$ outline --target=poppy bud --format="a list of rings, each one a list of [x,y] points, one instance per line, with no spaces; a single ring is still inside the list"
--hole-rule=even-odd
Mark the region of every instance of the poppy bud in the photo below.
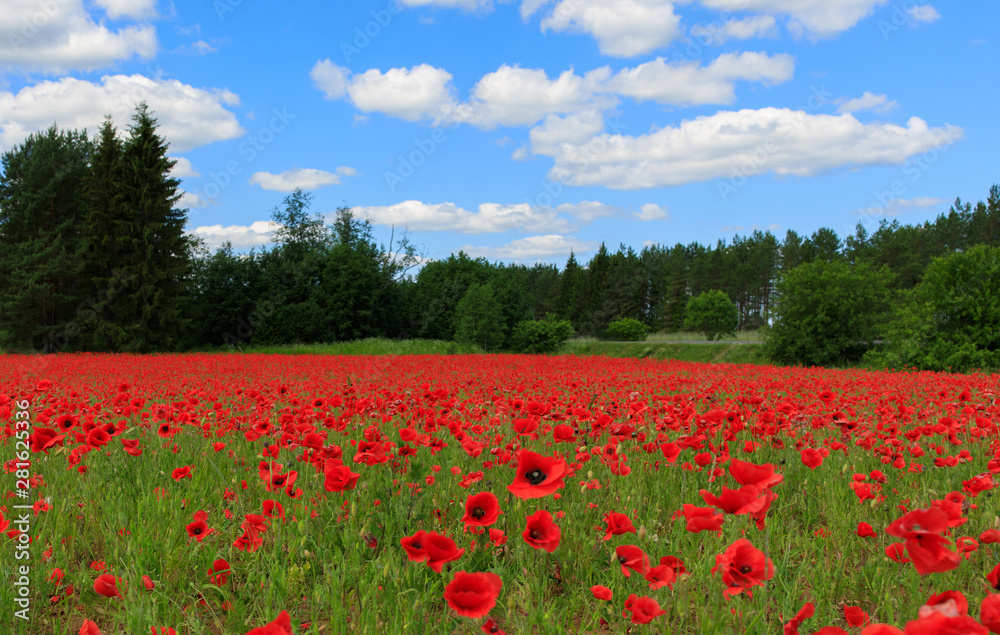
[[[639,527],[638,536],[640,540],[644,540],[646,537],[647,532],[645,526],[643,525]]]

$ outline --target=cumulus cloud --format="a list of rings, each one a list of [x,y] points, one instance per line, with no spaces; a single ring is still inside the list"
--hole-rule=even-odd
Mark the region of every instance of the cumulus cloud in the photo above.
[[[622,208],[594,201],[582,201],[578,203],[565,203],[557,206],[556,210],[561,213],[566,214],[585,223],[590,223],[599,218],[614,217],[622,214]]]
[[[930,23],[940,18],[941,16],[933,6],[928,4],[909,7],[907,10],[907,14],[914,23]]]
[[[171,176],[175,178],[194,177],[201,176],[186,157],[169,157],[176,162],[171,172]]]
[[[504,245],[495,247],[467,245],[460,249],[472,257],[482,257],[492,260],[525,260],[534,261],[568,257],[571,251],[577,254],[584,254],[594,250],[598,246],[593,242],[582,241],[574,237],[557,234],[531,236],[513,241]]]
[[[95,3],[103,9],[109,18],[113,19],[128,18],[140,19],[154,17],[156,14],[156,0],[95,0]]]
[[[257,221],[248,226],[234,225],[227,226],[215,225],[197,227],[190,232],[195,236],[203,239],[208,247],[213,249],[219,247],[226,242],[230,242],[234,248],[238,249],[262,246],[272,242],[273,234],[281,226],[271,221]]]
[[[451,231],[468,234],[494,233],[515,230],[535,232],[568,232],[574,229],[571,224],[550,208],[535,207],[525,203],[507,205],[492,203],[482,203],[476,212],[469,211],[450,203],[431,204],[413,200],[409,200],[389,206],[354,207],[354,211],[361,217],[366,217],[375,224],[404,227],[416,231]]]
[[[342,176],[352,176],[356,174],[356,170],[345,166],[337,167],[335,173],[311,168],[293,168],[279,174],[274,174],[264,171],[255,172],[250,179],[250,184],[258,185],[264,190],[283,192],[291,192],[298,188],[305,190],[311,190],[330,185],[340,185]]]
[[[46,2],[35,0],[4,0],[4,9],[0,14],[0,33],[5,34],[0,40],[0,67],[39,70],[58,73],[74,70],[92,70],[109,66],[118,61],[136,57],[147,59],[154,57],[158,47],[155,28],[149,25],[130,25],[115,29],[108,28],[102,21],[95,21],[81,0],[65,0]],[[102,4],[110,17],[143,17],[152,3],[145,0],[108,0]]]
[[[529,135],[532,149],[535,153],[551,155],[556,153],[562,144],[579,145],[604,131],[604,118],[600,112],[592,111],[585,111],[565,116],[549,115],[543,123],[531,129]]]
[[[721,55],[705,67],[699,61],[670,63],[661,58],[612,74],[610,67],[602,67],[580,75],[570,69],[551,79],[544,70],[505,65],[479,79],[466,101],[458,103],[448,71],[426,65],[405,69],[391,69],[383,73],[375,68],[357,76],[327,60],[318,61],[310,73],[315,85],[331,99],[347,98],[363,112],[377,111],[411,121],[428,120],[440,125],[465,123],[486,129],[502,126],[525,126],[545,120],[533,134],[533,142],[543,147],[561,143],[563,138],[595,133],[593,128],[603,126],[603,114],[617,106],[621,95],[671,104],[727,104],[735,101],[735,82],[750,81],[771,85],[787,81],[794,74],[794,59],[787,54],[745,53]]]
[[[747,176],[769,172],[779,176],[810,176],[839,167],[877,165],[899,165],[915,154],[953,143],[963,137],[962,129],[950,125],[930,129],[923,120],[913,117],[903,126],[887,123],[863,124],[851,115],[822,115],[787,109],[765,108],[758,110],[725,111],[690,120],[643,135],[600,135],[582,145],[563,144],[554,156],[555,163],[549,174],[551,180],[570,185],[598,185],[625,190],[670,186],[738,175]]]
[[[239,97],[226,89],[201,89],[173,80],[151,79],[141,75],[115,75],[102,77],[99,83],[67,77],[56,81],[46,81],[24,88],[16,93],[0,91],[0,150],[9,148],[23,141],[30,133],[46,129],[55,121],[64,129],[88,129],[92,132],[98,130],[106,114],[111,114],[120,131],[130,123],[136,102],[145,100],[159,123],[159,132],[169,143],[172,151],[182,152],[216,141],[240,137],[244,132],[233,113],[225,107],[239,104]]]
[[[763,14],[786,16],[789,20],[787,26],[794,33],[802,35],[807,34],[819,38],[832,36],[849,29],[871,14],[878,8],[887,4],[889,0],[701,0],[701,4],[709,8],[727,11],[752,12]]]
[[[754,38],[769,38],[778,36],[777,20],[772,15],[760,15],[741,19],[732,19],[720,24],[714,23],[694,25],[691,30],[691,35],[712,44],[720,45],[729,40],[742,40]]]
[[[199,194],[178,189],[176,192],[182,196],[174,206],[178,209],[200,209],[205,207],[208,203]]]
[[[735,101],[735,81],[753,81],[768,84],[779,84],[792,78],[794,71],[794,59],[788,54],[779,54],[771,56],[761,52],[744,52],[739,55],[730,53],[721,55],[704,68],[699,61],[676,64],[671,64],[660,58],[629,69],[623,69],[608,81],[607,89],[641,100],[648,100],[679,105],[730,104]]]
[[[549,30],[557,32],[585,33],[594,37],[602,54],[617,57],[632,57],[649,53],[667,45],[682,35],[679,28],[680,18],[674,13],[672,0],[561,0],[541,22],[543,32]]]
[[[634,214],[637,219],[643,221],[664,220],[668,220],[670,216],[666,208],[664,208],[657,204],[652,203],[648,203],[641,206],[639,211]]]
[[[581,76],[568,69],[555,79],[550,79],[543,69],[527,69],[504,64],[498,70],[484,76],[476,85],[468,101],[456,107],[449,117],[457,122],[464,122],[490,129],[498,125],[513,126],[533,124],[550,114],[568,113],[594,107],[609,107],[614,102],[598,94],[601,85],[611,73],[607,68],[596,69]]]
[[[862,96],[854,99],[843,100],[838,108],[838,112],[842,114],[856,112],[864,110],[872,110],[879,113],[885,113],[898,106],[897,102],[887,100],[886,94],[878,95],[866,91]]]
[[[392,68],[384,73],[377,69],[371,69],[361,74],[351,75],[350,71],[327,60],[317,62],[310,74],[315,85],[331,99],[338,99],[348,96],[353,104],[363,112],[379,112],[409,121],[428,119],[440,120],[447,109],[454,106],[452,75],[446,71],[423,63],[411,68]]]

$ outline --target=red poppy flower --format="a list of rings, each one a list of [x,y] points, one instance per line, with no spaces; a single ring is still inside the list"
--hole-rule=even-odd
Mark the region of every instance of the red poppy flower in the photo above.
[[[1000,633],[1000,594],[990,594],[982,599],[980,610],[980,622],[992,633]]]
[[[110,574],[101,574],[96,578],[94,585],[94,589],[98,594],[109,598],[114,597],[123,598],[117,586],[119,579]]]
[[[599,600],[608,601],[612,599],[613,593],[611,589],[605,586],[601,585],[595,585],[591,587],[591,590],[594,598]]]
[[[930,508],[914,510],[890,524],[886,529],[887,534],[904,539],[907,552],[919,574],[924,575],[933,572],[944,572],[956,568],[961,562],[961,555],[946,548],[951,541],[940,534],[948,528],[947,514],[937,507]]]
[[[703,531],[717,531],[721,534],[724,518],[723,514],[719,513],[712,507],[699,507],[685,503],[683,507],[683,514],[687,521],[687,531],[694,533],[699,533]]]
[[[906,547],[904,543],[898,542],[889,544],[885,549],[885,555],[889,558],[901,564],[912,562],[906,554]]]
[[[676,573],[673,568],[665,564],[661,564],[655,567],[651,567],[643,577],[649,582],[649,587],[654,590],[665,586],[672,589],[677,577]]]
[[[79,635],[102,635],[101,631],[96,623],[86,618],[83,623],[79,632]]]
[[[968,614],[968,601],[962,593],[954,590],[951,590],[930,596],[926,602],[919,608],[918,613],[919,617],[927,617],[934,613],[940,613],[950,617],[963,616]]]
[[[631,575],[630,570],[638,573],[644,576],[649,569],[650,563],[650,559],[639,547],[632,545],[620,545],[615,551],[618,560],[621,566],[622,573],[627,577]]]
[[[569,469],[565,460],[559,457],[548,457],[522,448],[516,455],[517,467],[517,473],[513,482],[507,488],[513,495],[523,499],[531,499],[544,497],[551,494],[565,486],[564,478],[570,475]]]
[[[255,628],[247,632],[245,635],[293,635],[291,624],[290,616],[284,609],[273,621],[261,627]]]
[[[155,589],[155,584],[151,578],[147,575],[143,575],[142,578],[144,587],[148,590],[151,591]]]
[[[465,552],[465,548],[458,548],[454,541],[447,536],[433,532],[428,532],[424,538],[424,545],[427,555],[426,563],[431,569],[437,573],[441,573],[443,564],[459,559]]]
[[[184,467],[177,468],[172,471],[172,478],[177,481],[179,481],[184,478],[193,478],[192,474],[193,468],[190,466],[182,466]]]
[[[348,467],[344,465],[340,459],[327,459],[324,471],[325,476],[324,485],[324,489],[329,492],[338,492],[354,489],[360,475],[351,471]]]
[[[863,538],[870,537],[877,537],[877,535],[873,528],[869,523],[865,522],[859,522],[856,531],[856,535]]]
[[[656,599],[644,596],[636,598],[631,605],[631,623],[644,624],[651,622],[657,616],[666,614],[666,610],[662,610]]]
[[[464,571],[458,571],[452,581],[445,587],[444,598],[448,604],[458,615],[475,619],[485,616],[496,604],[496,600],[502,589],[502,579],[494,573],[468,573]]]
[[[927,617],[923,617],[907,623],[904,630],[904,635],[989,635],[989,629],[970,617],[966,616],[956,616],[952,617],[939,613],[934,613]]]
[[[990,529],[985,531],[980,535],[979,540],[981,543],[986,544],[1000,543],[1000,530],[994,529]]]
[[[713,575],[718,569],[722,569],[722,579],[727,588],[723,595],[727,597],[736,595],[745,590],[748,596],[752,596],[751,587],[756,586],[762,586],[764,581],[772,579],[774,572],[774,567],[772,561],[745,539],[739,539],[727,548],[725,552],[716,556],[716,565],[712,570]]]
[[[847,605],[843,608],[845,619],[850,627],[861,627],[867,625],[870,621],[869,615],[858,606]]]
[[[802,463],[811,469],[814,470],[823,464],[824,457],[820,450],[813,448],[805,448],[800,451]]]
[[[494,528],[490,528],[488,533],[490,542],[495,546],[501,546],[507,543],[507,538],[504,531]]]
[[[483,527],[491,525],[497,520],[499,512],[499,502],[497,498],[493,493],[487,491],[477,494],[468,496],[465,505],[465,514],[462,520],[466,529],[471,526],[478,526]]]
[[[775,466],[771,464],[758,465],[740,460],[734,459],[730,462],[729,471],[735,480],[742,486],[751,485],[755,485],[761,488],[769,488],[783,481],[783,475],[774,472]]]
[[[552,515],[544,510],[539,510],[526,519],[526,526],[522,535],[526,543],[537,549],[541,549],[551,553],[558,547],[561,536],[561,530],[553,521]]]
[[[189,536],[196,539],[199,543],[208,535],[214,532],[215,530],[207,526],[207,512],[200,510],[193,515],[193,522],[186,526],[187,532]]]
[[[768,498],[763,496],[760,488],[753,485],[746,485],[735,491],[723,486],[721,496],[716,496],[703,488],[700,493],[705,503],[721,509],[727,514],[752,514],[760,511],[768,502]]]
[[[784,625],[784,635],[798,635],[798,627],[806,620],[813,616],[816,607],[811,603],[807,602],[796,614],[791,620]],[[841,631],[841,629],[836,630]]]
[[[285,519],[285,511],[283,505],[279,502],[269,499],[264,501],[263,502],[263,514],[271,518],[277,517],[284,521]]]
[[[211,583],[217,586],[224,586],[231,572],[231,565],[224,559],[220,558],[215,560],[212,567],[208,571]]]
[[[406,552],[409,560],[415,562],[423,562],[427,560],[427,555],[425,541],[427,535],[426,531],[420,530],[413,535],[402,538],[399,542]]]
[[[32,433],[28,438],[31,444],[31,450],[33,453],[42,452],[48,454],[48,450],[52,447],[58,445],[62,445],[65,434],[59,434],[53,429],[42,427],[35,427]]]
[[[605,518],[607,525],[606,534],[603,538],[604,542],[608,540],[614,535],[621,535],[627,533],[637,533],[632,522],[626,514],[613,512],[608,512]]]
[[[86,436],[86,443],[91,446],[97,448],[104,446],[111,440],[111,437],[103,427],[93,428]]]

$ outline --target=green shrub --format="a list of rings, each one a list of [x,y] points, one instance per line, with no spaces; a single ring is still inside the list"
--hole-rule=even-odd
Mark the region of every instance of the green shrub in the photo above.
[[[619,318],[608,325],[604,333],[603,339],[614,341],[644,341],[648,334],[648,329],[647,325],[640,321],[633,318]]]
[[[572,336],[573,330],[571,323],[567,320],[560,320],[546,319],[544,320],[525,320],[518,323],[513,331],[511,345],[514,352],[531,353],[547,353],[556,351],[562,344]]]
[[[735,337],[738,324],[738,309],[725,293],[719,290],[712,290],[691,298],[687,305],[684,325],[686,329],[703,333],[709,341],[724,335]]]

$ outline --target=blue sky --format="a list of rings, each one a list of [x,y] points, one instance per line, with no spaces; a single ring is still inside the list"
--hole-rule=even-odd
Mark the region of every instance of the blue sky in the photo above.
[[[144,98],[154,111],[171,146],[189,214],[189,230],[212,246],[229,239],[240,250],[269,243],[271,210],[297,185],[313,193],[313,211],[330,215],[342,205],[371,220],[381,241],[405,227],[427,257],[439,259],[459,250],[491,260],[564,263],[571,249],[586,260],[600,244],[711,243],[761,229],[781,237],[791,228],[803,235],[828,226],[844,238],[861,221],[873,230],[883,217],[916,224],[947,210],[956,197],[977,202],[1000,177],[996,171],[998,81],[997,3],[936,3],[878,0],[428,0],[267,3],[227,0],[195,2],[151,0],[7,0],[0,21],[0,151],[49,125],[95,130],[108,112],[124,130],[134,103]]]

